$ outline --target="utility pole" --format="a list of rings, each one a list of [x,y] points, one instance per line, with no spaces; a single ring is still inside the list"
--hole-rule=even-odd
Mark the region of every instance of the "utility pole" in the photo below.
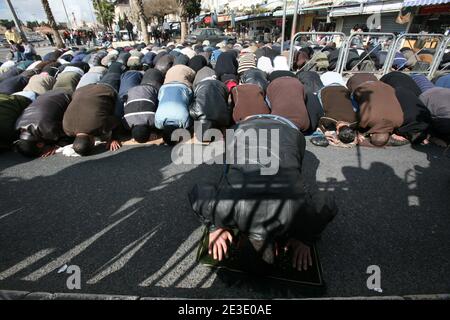
[[[77,29],[78,28],[78,24],[76,19],[75,14],[76,13],[72,12],[73,20],[73,29]]]
[[[28,41],[22,27],[20,20],[18,18],[14,8],[11,3],[11,0],[6,0],[7,3],[13,16],[13,19],[22,39],[22,41]]]
[[[89,9],[92,21],[93,27],[94,25],[93,29],[95,33],[96,32],[98,31],[97,21],[95,17],[94,17],[93,4],[94,3],[90,3],[89,5]]]
[[[64,0],[62,0],[62,3],[65,13],[68,24],[68,28],[71,28],[72,30],[72,25],[69,18],[66,8]]]

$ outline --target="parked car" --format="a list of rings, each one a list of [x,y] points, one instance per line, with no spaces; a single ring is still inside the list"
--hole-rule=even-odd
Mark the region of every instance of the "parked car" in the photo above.
[[[0,46],[4,48],[10,48],[10,44],[8,42],[5,37],[1,36],[0,37]]]
[[[192,33],[187,36],[187,41],[193,43],[201,43],[206,40],[210,41],[210,44],[213,46],[223,41],[233,42],[237,41],[235,37],[225,35],[222,31],[216,28],[198,28]]]

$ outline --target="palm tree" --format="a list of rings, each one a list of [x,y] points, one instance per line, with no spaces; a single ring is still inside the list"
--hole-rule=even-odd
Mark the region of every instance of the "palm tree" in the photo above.
[[[61,36],[58,31],[58,27],[50,7],[48,0],[41,0],[42,4],[51,28],[57,45],[57,48],[64,48],[65,46],[64,42],[62,40]]]
[[[133,7],[137,14],[139,18],[140,23],[143,36],[143,39],[146,44],[149,44],[150,40],[149,35],[147,29],[148,23],[148,19],[145,13],[144,9],[143,0],[133,0]]]
[[[102,23],[105,28],[110,29],[115,16],[114,7],[114,3],[110,1],[104,0],[93,0],[93,3],[96,15],[98,20]]]

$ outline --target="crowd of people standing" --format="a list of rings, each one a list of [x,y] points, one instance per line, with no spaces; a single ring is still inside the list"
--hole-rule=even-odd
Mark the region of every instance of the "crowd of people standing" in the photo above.
[[[2,148],[13,149],[28,157],[51,156],[58,151],[68,156],[90,156],[99,141],[106,142],[106,148],[111,151],[119,150],[122,141],[131,138],[138,143],[145,143],[157,136],[169,145],[177,144],[172,135],[177,129],[185,129],[192,134],[194,121],[200,123],[203,128],[221,130],[232,128],[244,134],[249,130],[279,130],[280,170],[273,176],[262,176],[254,172],[262,166],[257,159],[241,164],[227,164],[222,179],[214,186],[197,185],[189,196],[193,210],[209,230],[210,253],[217,260],[223,260],[233,238],[232,229],[237,228],[247,235],[254,249],[266,263],[272,263],[279,244],[293,251],[293,266],[300,271],[311,267],[311,247],[338,211],[334,200],[327,196],[312,196],[305,191],[301,177],[307,136],[311,136],[311,142],[318,146],[351,147],[357,145],[372,147],[398,146],[406,144],[426,144],[434,137],[450,144],[450,75],[442,75],[433,82],[419,73],[411,76],[396,69],[379,79],[370,73],[359,73],[346,80],[332,69],[336,48],[329,42],[323,61],[316,61],[312,68],[303,68],[313,57],[314,49],[308,46],[296,48],[293,72],[287,57],[288,52],[281,52],[279,44],[248,42],[210,44],[207,40],[200,44],[168,42],[161,45],[141,43],[130,46],[87,49],[56,50],[35,61],[5,62],[0,68],[0,124]],[[201,142],[211,142],[211,136],[196,136]],[[286,206],[273,205],[273,198]],[[230,203],[238,204],[230,209]],[[254,206],[255,201],[263,205]]]

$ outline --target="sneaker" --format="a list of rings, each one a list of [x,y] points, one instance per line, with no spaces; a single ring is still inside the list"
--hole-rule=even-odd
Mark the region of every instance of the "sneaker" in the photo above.
[[[329,142],[326,137],[322,135],[323,136],[317,136],[310,139],[312,140],[310,140],[313,145],[321,147],[327,147],[329,146]]]
[[[391,136],[388,142],[387,146],[398,147],[398,146],[402,146],[410,144],[410,141],[408,140],[398,140],[392,137]]]

